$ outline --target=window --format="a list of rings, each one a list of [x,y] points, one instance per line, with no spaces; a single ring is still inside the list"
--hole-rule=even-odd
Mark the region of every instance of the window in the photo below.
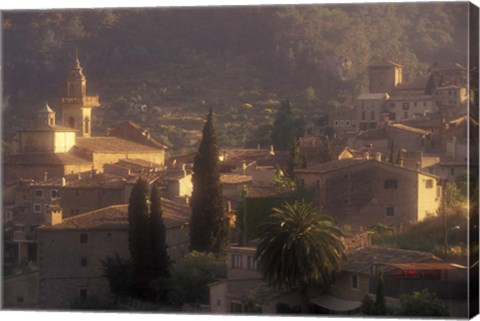
[[[390,216],[390,217],[395,215],[395,208],[391,206],[387,206],[389,207],[386,207],[385,214],[386,216]]]
[[[395,108],[395,103],[390,103],[390,107],[393,108]]]
[[[387,189],[396,189],[398,187],[397,180],[393,179],[389,179],[384,181],[384,188]]]
[[[36,213],[40,213],[42,212],[42,208],[41,204],[34,204],[34,212]]]
[[[405,110],[409,110],[409,103],[408,102],[404,102],[402,105],[402,109]]]
[[[417,102],[415,100],[414,105],[414,107],[417,107]]]
[[[361,116],[361,120],[366,120],[366,112],[364,111],[362,111]]]
[[[87,297],[88,293],[86,288],[80,288],[78,291],[80,297],[83,298]]]
[[[237,255],[233,254],[232,257],[232,267],[235,268],[242,268],[243,263],[242,265],[243,256],[241,255]]]
[[[80,243],[84,244],[88,243],[88,234],[83,233],[81,234],[80,235]]]
[[[372,111],[370,113],[370,120],[375,120],[375,113],[376,112]]]
[[[453,175],[451,176],[455,175],[455,170],[456,169],[452,168],[450,170],[450,175]]]
[[[80,266],[82,267],[86,267],[87,265],[87,258],[84,257],[80,259]]]
[[[45,213],[46,211],[47,213],[50,207],[50,205],[48,204],[44,204]]]
[[[43,198],[43,190],[35,190],[35,196],[38,198]]]
[[[406,112],[405,110],[404,114],[404,118],[408,118],[408,114],[409,115],[407,110]]]
[[[84,127],[84,131],[85,133],[89,133],[89,127],[90,121],[88,117],[85,117],[84,122],[85,126]]]
[[[348,120],[345,121],[345,126],[349,127],[350,125],[350,121]]]
[[[251,270],[257,270],[257,264],[255,259],[254,256],[248,256],[248,269]]]
[[[358,275],[354,274],[351,277],[351,285],[353,289],[357,289],[359,288],[359,284]]]
[[[59,190],[51,190],[50,193],[52,199],[57,198],[59,196],[58,191]]]
[[[429,189],[433,188],[433,179],[427,179],[426,182],[426,188]]]
[[[334,126],[337,127],[339,126],[339,121],[337,120],[334,121]]]
[[[342,120],[340,120],[340,127],[344,127],[344,121]]]

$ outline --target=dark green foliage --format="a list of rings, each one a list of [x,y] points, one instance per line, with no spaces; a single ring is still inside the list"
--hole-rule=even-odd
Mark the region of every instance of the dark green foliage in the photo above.
[[[213,114],[211,108],[203,130],[203,135],[198,152],[194,160],[192,180],[193,185],[193,189],[191,201],[192,215],[190,229],[190,249],[203,252],[222,253],[228,241],[228,220],[223,205],[223,194],[220,182],[219,159],[219,155],[213,123]]]
[[[291,143],[289,147],[288,154],[285,171],[286,176],[292,181],[295,182],[295,169],[299,168],[301,165],[300,148],[300,144],[298,140],[294,139]]]
[[[285,100],[280,106],[277,112],[276,117],[274,121],[271,136],[271,140],[275,150],[286,151],[289,147],[295,140],[296,136],[296,128],[295,115],[293,114],[289,100]]]
[[[209,304],[209,289],[208,284],[219,279],[226,278],[226,263],[224,257],[217,257],[211,253],[194,252],[189,253],[181,263],[176,268],[172,275],[171,282],[171,290],[169,295],[169,299],[173,305],[181,305],[185,303],[196,305],[197,304]]]
[[[130,196],[128,210],[129,234],[129,249],[136,278],[140,280],[145,279],[152,275],[152,270],[150,258],[151,252],[149,226],[149,219],[147,201],[148,185],[141,177],[134,186]]]
[[[333,152],[332,145],[331,141],[327,139],[323,141],[320,152],[320,157],[319,161],[320,163],[324,163],[329,162],[335,160],[335,156]]]
[[[150,199],[151,203],[151,210],[149,219],[150,239],[152,252],[151,256],[152,270],[152,278],[169,277],[170,259],[167,252],[166,235],[166,229],[163,217],[163,212],[161,206],[161,198],[157,187],[155,185],[151,191],[151,195]]]
[[[410,294],[402,296],[400,299],[400,308],[397,314],[401,316],[419,316],[430,317],[449,316],[448,308],[445,304],[437,298],[435,294],[430,292],[426,288],[422,291],[418,292],[414,292]]]
[[[384,286],[383,273],[380,273],[378,279],[376,294],[376,297],[374,305],[376,315],[386,315],[387,313],[387,309],[385,295],[385,290]]]
[[[260,272],[268,283],[274,287],[292,289],[298,289],[301,297],[302,307],[303,312],[307,312],[308,301],[306,289],[310,286],[327,286],[331,282],[333,273],[340,271],[341,265],[344,255],[344,247],[340,238],[341,232],[334,224],[330,217],[318,214],[317,210],[310,204],[302,201],[298,201],[291,204],[287,203],[280,209],[274,209],[274,213],[260,226],[260,235],[256,254]]]
[[[362,314],[367,315],[376,315],[375,306],[374,307],[375,304],[371,297],[369,295],[365,295],[364,299],[362,301],[361,310]]]
[[[120,297],[128,294],[132,291],[132,287],[135,283],[133,272],[133,266],[131,260],[125,260],[121,258],[116,252],[113,257],[108,257],[101,261],[103,273],[103,276],[108,280],[110,288],[110,292],[116,296],[116,297]]]

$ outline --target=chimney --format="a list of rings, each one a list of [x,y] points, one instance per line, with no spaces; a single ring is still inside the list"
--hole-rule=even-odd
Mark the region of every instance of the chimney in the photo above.
[[[382,161],[381,156],[382,156],[380,152],[376,152],[375,155],[375,160],[380,162]]]
[[[227,201],[227,213],[231,213],[232,211],[232,206],[230,201]]]
[[[245,175],[246,175],[246,173],[247,165],[245,161],[243,161],[242,164],[242,174]]]
[[[421,170],[421,165],[420,161],[417,161],[416,166],[416,170],[419,171]]]
[[[182,165],[182,169],[184,177],[186,177],[187,176],[186,165],[184,162]]]
[[[62,223],[63,217],[63,212],[62,208],[58,205],[54,204],[55,205],[50,205],[46,213],[45,221],[47,225],[56,225]]]
[[[48,179],[48,173],[46,170],[44,173],[44,181],[47,181]]]
[[[66,178],[64,177],[62,177],[62,186],[66,186]]]
[[[364,158],[364,160],[370,160],[370,153],[368,152],[364,152],[364,156],[363,154]]]
[[[399,160],[399,165],[400,167],[404,167],[404,160],[405,159],[401,158]]]

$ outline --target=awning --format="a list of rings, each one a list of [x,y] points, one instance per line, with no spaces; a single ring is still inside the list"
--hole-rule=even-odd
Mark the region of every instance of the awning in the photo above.
[[[310,303],[314,304],[321,307],[325,308],[331,311],[342,312],[346,312],[354,310],[360,308],[362,302],[358,301],[352,301],[339,299],[333,296],[327,295],[323,295],[310,300]]]

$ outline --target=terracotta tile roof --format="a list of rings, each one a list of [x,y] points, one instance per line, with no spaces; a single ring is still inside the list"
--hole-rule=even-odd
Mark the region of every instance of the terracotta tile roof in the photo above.
[[[357,100],[383,100],[388,99],[389,95],[385,93],[362,93],[364,94],[360,94],[356,99]]]
[[[438,177],[429,173],[420,171],[406,167],[402,167],[398,165],[394,165],[388,162],[378,161],[373,158],[368,160],[360,158],[349,158],[345,159],[335,160],[327,163],[317,164],[309,166],[305,169],[301,169],[294,171],[297,173],[313,173],[322,174],[342,169],[349,167],[360,166],[377,166],[382,167],[388,170],[397,170],[406,171],[427,176],[432,177],[430,178],[438,179]],[[370,157],[374,157],[374,155],[370,155]]]
[[[157,141],[150,133],[147,129],[143,128],[137,124],[130,121],[126,121],[119,124],[115,127],[109,130],[109,136],[113,136],[137,143],[155,148],[166,149],[166,146]]]
[[[37,180],[39,181],[31,180],[23,180],[25,185],[36,186],[49,186],[53,187],[74,188],[121,188],[125,185],[123,180],[117,176],[104,173],[98,174],[94,174],[91,172],[86,172],[79,174],[67,175],[65,178],[65,185],[63,185],[63,179],[59,177],[54,177],[47,180]]]
[[[374,130],[363,131],[359,132],[356,138],[361,139],[387,139],[387,134],[386,127],[382,127]]]
[[[246,191],[246,197],[251,198],[287,198],[294,197],[294,192],[291,188],[272,186],[247,186]]]
[[[113,205],[69,218],[64,219],[62,223],[56,225],[50,226],[45,225],[39,228],[41,230],[69,230],[73,229],[90,230],[128,229],[128,204],[123,204],[121,205]],[[162,202],[163,216],[166,227],[169,228],[188,223],[190,220],[191,210],[189,206],[177,203],[167,199],[162,198]]]
[[[432,254],[432,253],[383,247],[374,246],[354,250],[346,254],[346,260],[342,270],[366,274],[370,274],[372,270],[372,264],[406,263],[435,262],[439,262],[442,260]]]
[[[384,60],[386,59],[378,61],[377,61],[370,64],[369,67],[391,67],[389,66],[404,67],[401,65],[396,63],[389,60]]]
[[[221,174],[220,179],[221,183],[224,184],[244,184],[252,181],[253,180],[252,176],[247,175],[227,174]]]
[[[415,134],[424,135],[428,135],[432,134],[432,132],[428,130],[419,129],[419,128],[412,127],[402,124],[389,124],[388,127],[401,130],[410,132]]]
[[[129,152],[159,152],[160,149],[151,147],[116,137],[110,136],[106,137],[96,137],[84,138],[86,137],[77,138],[75,146],[78,148],[94,152],[116,153]]]
[[[390,97],[389,101],[394,101],[401,100],[399,101],[406,100],[418,100],[416,101],[425,100],[432,100],[432,96],[428,95],[408,95],[402,94],[400,95],[395,95]]]
[[[26,154],[18,154],[14,155],[6,156],[3,161],[4,164],[13,165],[58,165],[81,164],[87,164],[92,163],[91,161],[77,156],[72,153],[30,153]]]
[[[427,75],[411,81],[398,84],[395,88],[396,92],[398,90],[426,90],[429,81],[431,76],[430,74]]]

